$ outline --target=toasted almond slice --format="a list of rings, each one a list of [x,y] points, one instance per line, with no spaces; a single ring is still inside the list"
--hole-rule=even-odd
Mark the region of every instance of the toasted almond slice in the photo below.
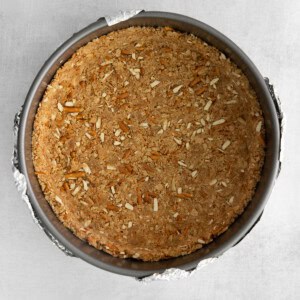
[[[202,239],[198,239],[197,242],[201,244],[205,244],[206,242]]]
[[[35,171],[34,173],[37,175],[46,175],[46,173],[41,171]]]
[[[87,174],[86,173],[82,171],[77,171],[79,172],[74,172],[66,174],[65,173],[65,178],[68,179],[76,179],[82,177],[83,177]]]
[[[132,55],[132,50],[128,49],[122,49],[121,52],[121,54],[126,55]]]
[[[121,130],[126,133],[129,132],[129,128],[127,124],[122,121],[119,121],[118,124]]]
[[[73,107],[74,105],[75,104],[71,101],[68,101],[64,103],[64,106],[69,107]]]
[[[63,108],[66,113],[75,113],[82,112],[83,110],[82,108],[78,107],[72,107],[64,106],[64,108]]]
[[[164,27],[165,31],[174,31],[174,29],[172,27],[166,26]]]
[[[182,194],[178,194],[175,196],[179,198],[186,199],[193,198],[193,195],[188,193],[180,193]]]
[[[108,203],[106,206],[107,209],[110,210],[115,211],[119,211],[119,208],[113,204],[112,203]]]
[[[201,77],[199,76],[197,77],[196,77],[191,81],[189,85],[190,87],[194,87],[196,85],[201,81]]]
[[[121,99],[119,100],[124,99],[129,97],[129,93],[127,92],[126,92],[119,94],[117,97],[117,99]]]
[[[195,91],[195,94],[198,96],[202,94],[206,91],[206,87],[202,87],[198,89]]]

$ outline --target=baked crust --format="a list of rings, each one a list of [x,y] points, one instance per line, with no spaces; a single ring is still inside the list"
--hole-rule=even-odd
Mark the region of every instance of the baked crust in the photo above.
[[[32,145],[35,170],[45,197],[61,222],[77,236],[97,248],[119,257],[131,257],[147,261],[154,261],[187,254],[198,249],[226,230],[244,209],[253,196],[264,159],[264,130],[262,113],[257,98],[246,77],[223,53],[192,35],[176,32],[170,28],[132,27],[102,36],[79,49],[58,71],[46,91],[35,118]]]

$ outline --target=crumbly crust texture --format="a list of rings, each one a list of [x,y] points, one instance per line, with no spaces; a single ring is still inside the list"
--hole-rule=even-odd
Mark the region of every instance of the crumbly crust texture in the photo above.
[[[132,27],[102,36],[79,49],[58,71],[46,91],[35,118],[32,144],[34,165],[39,182],[47,200],[61,222],[78,237],[96,248],[122,258],[130,257],[147,261],[154,261],[187,254],[198,249],[226,230],[244,209],[253,196],[264,159],[264,130],[262,113],[257,98],[246,77],[224,54],[192,35],[176,32],[170,28]]]

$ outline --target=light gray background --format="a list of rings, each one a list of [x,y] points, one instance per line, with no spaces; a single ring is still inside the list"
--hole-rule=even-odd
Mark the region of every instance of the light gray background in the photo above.
[[[300,297],[300,184],[299,180],[300,162],[300,142],[299,135],[300,97],[299,86],[300,70],[300,1],[295,0],[279,1],[244,0],[240,1],[195,1],[172,0],[134,1],[87,1],[29,0],[25,1],[9,0],[0,0],[0,193],[0,299],[220,299],[295,299]],[[78,259],[67,257],[54,246],[50,242],[43,232],[34,224],[26,206],[21,200],[14,186],[11,173],[10,158],[12,150],[12,127],[14,114],[21,106],[30,85],[42,64],[55,49],[75,32],[104,15],[111,14],[121,9],[133,9],[135,8],[175,12],[194,17],[216,28],[233,40],[248,54],[264,76],[269,76],[275,85],[282,100],[287,122],[285,138],[285,158],[282,172],[260,222],[241,244],[229,251],[217,261],[199,272],[190,278],[174,282],[156,282],[146,285],[137,282],[133,279],[116,275],[97,269]]]

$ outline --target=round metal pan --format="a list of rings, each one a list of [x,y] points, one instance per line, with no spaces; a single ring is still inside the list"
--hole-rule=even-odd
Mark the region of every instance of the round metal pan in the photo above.
[[[280,125],[276,108],[264,79],[249,58],[230,40],[219,32],[207,25],[194,19],[181,15],[163,12],[142,12],[127,20],[110,26],[103,17],[75,34],[58,48],[45,63],[35,78],[26,98],[21,116],[17,147],[20,172],[24,174],[27,182],[27,193],[33,208],[46,230],[61,244],[76,256],[97,267],[119,274],[137,277],[143,277],[156,273],[160,273],[169,268],[177,268],[185,270],[193,270],[199,262],[205,259],[219,256],[227,250],[237,244],[251,229],[259,219],[263,211],[279,170],[280,136]],[[266,156],[261,178],[253,198],[242,215],[232,224],[228,230],[209,244],[189,255],[155,262],[144,262],[137,260],[116,258],[94,248],[78,238],[62,225],[48,204],[44,197],[33,168],[31,142],[34,118],[40,101],[47,86],[56,72],[72,55],[77,49],[94,39],[109,32],[129,27],[130,26],[169,26],[177,30],[194,34],[211,45],[215,46],[234,62],[245,73],[258,96],[265,119],[266,141]]]

